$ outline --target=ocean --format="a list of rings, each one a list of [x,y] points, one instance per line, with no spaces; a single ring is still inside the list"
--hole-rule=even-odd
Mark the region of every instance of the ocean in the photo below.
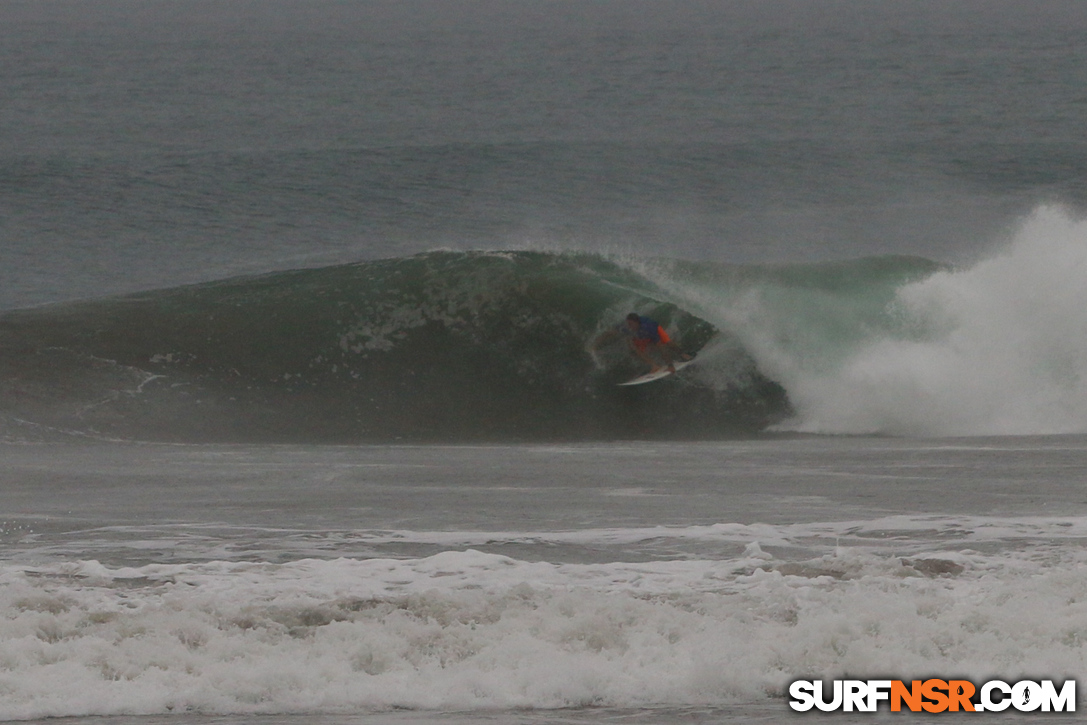
[[[0,720],[138,725],[694,723],[918,720],[907,712],[797,714],[788,705],[793,680],[877,679],[1070,680],[1087,673],[1087,4],[1074,0],[763,0],[172,0],[11,0],[0,5]],[[631,310],[656,319],[696,363],[659,383],[620,388],[646,366],[608,336]],[[988,717],[1008,722],[1035,716],[1011,709]]]

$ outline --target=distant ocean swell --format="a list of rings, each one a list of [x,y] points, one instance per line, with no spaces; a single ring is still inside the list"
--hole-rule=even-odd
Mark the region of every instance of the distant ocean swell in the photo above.
[[[1087,225],[1057,208],[1039,208],[1000,253],[969,268],[954,269],[920,258],[882,257],[823,264],[762,266],[602,257],[590,254],[539,252],[444,252],[283,273],[8,313],[0,319],[0,436],[18,439],[75,435],[178,441],[283,441],[310,442],[717,438],[775,429],[815,432],[950,435],[1079,432],[1087,428]],[[591,342],[632,309],[658,318],[699,362],[682,376],[636,389],[614,386],[641,369],[620,343],[593,352]]]

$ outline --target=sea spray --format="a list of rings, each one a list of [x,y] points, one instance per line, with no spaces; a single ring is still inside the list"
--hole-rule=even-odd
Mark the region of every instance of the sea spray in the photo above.
[[[834,370],[819,370],[801,360],[778,370],[799,413],[793,425],[800,430],[823,432],[959,435],[1071,433],[1087,429],[1087,224],[1054,207],[1043,207],[1025,221],[1005,250],[996,256],[964,269],[939,272],[925,279],[902,287],[886,310],[894,323],[855,348]]]
[[[891,257],[830,265],[792,265],[766,268],[669,265],[651,275],[680,304],[729,332],[755,360],[758,369],[785,387],[796,414],[777,429],[822,433],[933,435],[1039,434],[1087,431],[1087,223],[1058,207],[1037,208],[998,254],[970,266],[955,269],[922,260]]]

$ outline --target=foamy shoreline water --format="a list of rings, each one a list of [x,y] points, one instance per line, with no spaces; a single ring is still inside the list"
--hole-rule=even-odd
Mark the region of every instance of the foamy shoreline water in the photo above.
[[[6,446],[3,451],[13,483],[0,496],[6,512],[0,570],[3,719],[138,715],[221,716],[410,717],[392,710],[413,710],[424,721],[483,722],[509,712],[526,722],[590,721],[601,711],[632,721],[717,721],[779,707],[788,682],[799,677],[956,675],[973,679],[1070,678],[1087,668],[1083,633],[1087,631],[1087,498],[1082,494],[1087,444],[1081,437],[944,440],[804,438],[716,444],[380,448],[144,446]],[[849,518],[827,518],[839,497]],[[921,511],[929,500],[943,513]],[[799,480],[808,496],[791,491]]]
[[[618,725],[714,725],[720,723],[756,723],[805,722],[811,719],[810,713],[795,713],[782,703],[751,703],[723,708],[694,707],[680,708],[571,708],[559,710],[507,710],[443,713],[412,711],[377,712],[352,715],[288,715],[218,716],[177,714],[166,716],[138,716],[54,718],[25,721],[26,725],[392,725],[595,725],[603,722]],[[885,713],[836,713],[832,716],[835,723],[861,724],[875,722],[918,723],[931,722],[931,714]],[[1002,713],[986,713],[985,720],[993,722],[1078,722],[1083,719],[1075,713]]]
[[[889,671],[908,680],[950,670],[970,679],[1075,678],[1087,665],[1080,636],[1087,626],[1087,562],[1084,554],[1054,551],[1051,544],[1010,555],[966,551],[940,557],[890,558],[844,550],[813,560],[782,563],[753,543],[739,560],[566,566],[523,562],[473,551],[451,551],[421,560],[306,560],[280,565],[251,563],[160,566],[112,570],[92,562],[2,572],[4,608],[5,719],[74,715],[185,712],[240,714],[418,709],[448,711],[524,708],[699,706],[723,707],[781,697],[789,681],[813,672],[824,677],[875,677]]]

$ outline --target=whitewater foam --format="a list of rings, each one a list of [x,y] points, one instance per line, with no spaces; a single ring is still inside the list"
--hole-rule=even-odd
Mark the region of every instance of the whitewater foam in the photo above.
[[[776,428],[808,432],[932,436],[1072,433],[1087,431],[1087,222],[1058,207],[1044,206],[1028,217],[999,254],[966,268],[937,270],[890,287],[874,276],[858,287],[837,289],[781,279],[725,289],[681,280],[671,286],[678,299],[718,326],[737,335],[763,373],[784,385],[796,415]]]
[[[1081,489],[1082,439],[990,440],[972,444],[830,437],[792,437],[721,444],[650,444],[578,447],[223,447],[142,445],[12,446],[3,451],[9,476],[0,530],[0,719],[93,715],[297,713],[304,717],[416,707],[439,713],[561,707],[786,709],[783,687],[795,677],[953,675],[976,679],[1069,678],[1087,665],[1087,518]]]
[[[889,556],[886,551],[841,545],[805,561],[781,560],[754,539],[736,557],[587,565],[528,561],[467,549],[418,559],[302,560],[279,564],[217,561],[113,568],[88,559],[33,567],[7,564],[0,571],[1,719],[91,714],[352,712],[400,707],[429,709],[542,708],[577,706],[718,705],[778,698],[789,681],[803,674],[899,674],[906,677],[947,670],[970,677],[1076,674],[1087,665],[1082,644],[1087,635],[1087,556],[1075,548],[1052,549],[1045,539],[991,555],[970,549]]]

